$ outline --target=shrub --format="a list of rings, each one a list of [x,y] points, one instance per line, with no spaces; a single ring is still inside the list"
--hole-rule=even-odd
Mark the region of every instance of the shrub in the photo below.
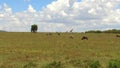
[[[120,68],[120,61],[116,60],[110,60],[109,63],[108,68]]]
[[[99,61],[92,61],[90,65],[90,68],[100,68],[101,65],[100,65]]]
[[[98,30],[91,30],[89,31],[84,32],[86,33],[102,33],[102,31]]]
[[[102,31],[98,30],[91,30],[84,32],[87,33],[120,33],[120,30],[114,29],[110,29],[112,30],[106,30]]]

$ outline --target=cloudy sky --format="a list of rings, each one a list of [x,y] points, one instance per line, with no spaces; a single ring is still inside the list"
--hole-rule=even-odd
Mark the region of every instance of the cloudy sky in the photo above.
[[[23,32],[30,31],[30,28],[32,24],[37,24],[39,28],[38,32],[39,31],[44,32],[50,31],[48,32],[54,32],[59,31],[63,32],[68,31],[72,29],[76,32],[77,31],[82,32],[80,31],[95,30],[99,30],[116,29],[120,29],[120,0],[0,0],[0,30],[13,31],[11,32],[16,31]]]

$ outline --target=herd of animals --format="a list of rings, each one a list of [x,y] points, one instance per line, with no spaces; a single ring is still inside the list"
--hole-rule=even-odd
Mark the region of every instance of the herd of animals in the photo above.
[[[88,37],[86,36],[82,36],[81,40],[88,40]],[[60,36],[62,34],[58,32],[57,31],[57,35]],[[74,37],[73,36],[69,36],[70,39],[74,39]],[[116,37],[120,38],[120,34],[117,34]],[[52,33],[47,33],[47,35],[52,35]]]

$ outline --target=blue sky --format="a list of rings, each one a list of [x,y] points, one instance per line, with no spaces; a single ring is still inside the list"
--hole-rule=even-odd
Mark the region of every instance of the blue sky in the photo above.
[[[19,12],[27,9],[28,7],[28,5],[32,5],[34,9],[38,11],[41,10],[42,7],[44,7],[49,4],[53,2],[53,1],[57,1],[55,0],[29,0],[31,1],[27,0],[0,0],[0,4],[4,4],[5,3],[9,6],[11,7],[13,12]],[[80,1],[82,0],[78,0],[76,1]]]
[[[32,5],[34,9],[36,9],[38,11],[43,7],[49,4],[54,1],[56,0],[33,0],[29,1],[25,0],[27,1],[23,0],[0,0],[0,4],[4,4],[5,3],[9,6],[11,7],[13,12],[18,12],[26,10],[28,7],[28,5]]]
[[[119,3],[118,8],[120,8],[120,4]]]

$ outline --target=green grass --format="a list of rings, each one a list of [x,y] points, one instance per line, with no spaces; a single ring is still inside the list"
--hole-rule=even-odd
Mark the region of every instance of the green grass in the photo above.
[[[86,33],[88,34],[80,33],[62,33],[61,36],[59,36],[55,33],[51,33],[53,34],[51,36],[45,35],[48,33],[40,33],[14,32],[1,32],[0,35],[0,68],[21,68],[30,63],[31,62],[33,62],[37,64],[36,68],[40,68],[45,65],[52,62],[53,61],[61,61],[61,63],[64,67],[65,68],[74,68],[74,66],[68,61],[75,60],[82,60],[80,61],[87,60],[96,60],[100,61],[102,68],[105,68],[110,59],[120,59],[120,38],[115,38],[116,34],[98,33]],[[89,40],[81,40],[81,37],[85,35],[88,36]],[[69,36],[73,35],[74,39],[70,39]]]

